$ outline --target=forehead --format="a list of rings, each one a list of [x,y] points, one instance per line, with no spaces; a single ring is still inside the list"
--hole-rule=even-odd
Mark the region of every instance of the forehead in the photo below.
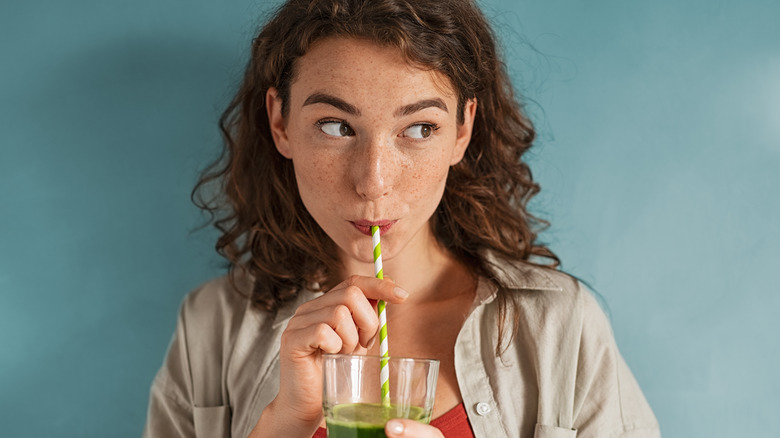
[[[291,88],[293,102],[303,93],[325,90],[341,94],[345,97],[379,99],[392,97],[401,98],[416,96],[422,93],[439,97],[443,99],[456,99],[456,94],[449,79],[443,74],[435,70],[422,68],[409,62],[397,47],[379,45],[367,40],[337,37],[323,39],[312,45],[305,55],[296,61]]]

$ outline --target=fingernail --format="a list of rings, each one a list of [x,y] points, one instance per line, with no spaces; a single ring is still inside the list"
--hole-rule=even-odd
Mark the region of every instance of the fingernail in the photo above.
[[[406,291],[398,287],[395,287],[393,291],[394,295],[398,298],[404,299],[408,297],[409,293]]]
[[[399,422],[401,421],[389,420],[386,426],[387,430],[387,431],[393,435],[402,435],[404,432],[404,428],[403,423]]]
[[[366,347],[366,348],[370,350],[375,344],[378,336],[375,336],[372,338],[371,339]]]

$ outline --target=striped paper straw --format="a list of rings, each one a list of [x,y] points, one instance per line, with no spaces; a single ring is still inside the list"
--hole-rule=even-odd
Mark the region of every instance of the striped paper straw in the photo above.
[[[388,361],[389,357],[387,333],[386,308],[386,302],[379,299],[377,308],[378,312],[380,327],[380,354],[381,358],[380,363],[380,374],[382,405],[390,406],[389,389],[389,372]],[[371,226],[373,249],[373,253],[375,272],[376,278],[383,279],[383,271],[381,253],[380,234],[380,230],[378,226]]]

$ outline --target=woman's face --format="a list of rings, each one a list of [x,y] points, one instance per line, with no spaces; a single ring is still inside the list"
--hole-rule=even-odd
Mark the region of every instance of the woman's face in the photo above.
[[[340,249],[342,262],[372,263],[371,225],[381,226],[383,259],[389,261],[403,251],[425,250],[433,240],[428,223],[442,197],[449,168],[461,160],[470,139],[476,103],[470,100],[465,106],[465,123],[457,124],[457,96],[446,77],[438,73],[418,69],[405,62],[398,50],[355,39],[331,38],[316,43],[296,64],[296,73],[290,88],[287,117],[283,117],[276,89],[268,90],[267,103],[274,140],[279,153],[292,160],[301,198],[308,211]]]

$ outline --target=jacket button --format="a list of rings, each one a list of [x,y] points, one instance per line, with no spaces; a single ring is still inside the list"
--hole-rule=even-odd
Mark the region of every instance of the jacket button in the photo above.
[[[481,402],[476,405],[476,412],[481,416],[483,416],[491,412],[491,408],[489,404],[484,402]]]

